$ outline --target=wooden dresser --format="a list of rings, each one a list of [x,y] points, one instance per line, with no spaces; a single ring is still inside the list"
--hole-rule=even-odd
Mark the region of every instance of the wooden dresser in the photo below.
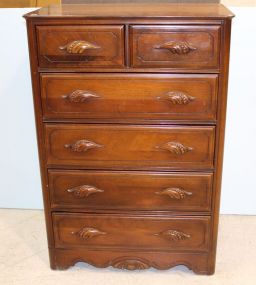
[[[132,270],[150,268],[165,269],[182,264],[200,274],[214,274],[215,263],[223,153],[229,57],[231,19],[234,15],[222,5],[214,4],[99,4],[51,6],[25,15],[27,22],[36,123],[51,269],[65,269],[82,260],[98,267],[112,266],[116,268]]]

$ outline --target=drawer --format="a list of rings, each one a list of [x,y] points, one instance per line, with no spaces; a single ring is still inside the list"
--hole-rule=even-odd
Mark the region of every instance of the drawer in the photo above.
[[[179,26],[166,25],[162,26],[153,26],[135,25],[131,27],[131,32],[130,36],[132,44],[131,47],[131,58],[132,66],[137,67],[161,67],[183,69],[219,69],[220,40],[220,26],[197,26],[193,25],[187,26],[183,25]]]
[[[181,211],[210,211],[211,207],[212,185],[213,173],[188,173],[134,172],[83,171],[70,171],[50,170],[48,173],[52,207],[57,208],[65,207],[78,208],[85,210],[92,209],[109,209],[132,210]]]
[[[106,118],[123,119],[127,118],[148,119],[168,119],[172,120],[179,119],[214,120],[216,117],[217,89],[218,75],[209,75],[149,74],[43,74],[41,77],[43,111],[45,118]]]
[[[38,26],[37,29],[39,66],[44,67],[71,67],[75,68],[80,67],[122,67],[124,63],[124,42],[123,25],[94,25],[88,26],[80,25],[78,26]]]
[[[132,126],[110,125],[62,124],[45,124],[47,161],[48,165],[53,166],[58,165],[79,166],[83,168],[99,168],[137,169],[180,168],[187,168],[191,169],[202,168],[213,168],[214,138],[215,126],[199,127],[173,126]]]
[[[113,248],[139,249],[141,248],[145,249],[170,251],[181,250],[205,251],[208,249],[210,226],[210,217],[180,217],[160,216],[156,217],[143,215],[130,215],[98,214],[54,213],[53,216],[55,243],[56,248],[68,247],[107,248]]]

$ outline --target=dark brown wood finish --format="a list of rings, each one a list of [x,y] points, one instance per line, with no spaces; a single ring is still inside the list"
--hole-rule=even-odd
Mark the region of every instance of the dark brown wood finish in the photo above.
[[[218,19],[224,19],[231,18],[235,15],[223,5],[219,4],[192,4],[158,3],[120,3],[116,4],[110,3],[102,4],[62,5],[53,5],[28,13],[26,17],[37,17],[46,18],[50,20],[54,18],[68,20],[72,20],[78,18],[99,20],[102,19],[105,21],[108,19],[121,19],[121,23],[126,18],[138,19],[148,20],[154,20],[165,19],[169,20],[178,18],[183,21],[190,19],[201,19],[205,20]],[[161,24],[161,22],[157,22],[157,24]]]
[[[91,209],[126,210],[135,210],[182,211],[211,211],[212,185],[213,173],[188,173],[142,172],[98,171],[86,170],[88,171],[71,171],[49,170],[49,185],[51,196],[52,207],[57,209],[74,208],[87,211]]]
[[[234,15],[222,5],[204,4],[92,4],[84,5],[52,6],[25,15],[27,23],[39,153],[51,269],[65,269],[79,261],[87,262],[98,267],[112,266],[116,268],[129,270],[150,268],[165,269],[182,264],[199,274],[214,274],[215,264],[225,121],[231,19]]]
[[[86,66],[90,67],[95,66],[100,67],[109,66],[116,67],[124,65],[124,41],[123,26],[119,25],[113,26],[109,25],[105,26],[90,25],[92,26],[41,26],[37,27],[39,64],[42,67],[61,67],[68,66],[73,67]]]
[[[102,268],[110,266],[117,269],[128,270],[143,270],[153,268],[164,270],[171,268],[178,265],[184,265],[198,274],[208,274],[208,265],[207,267],[208,253],[203,252],[199,253],[187,252],[164,252],[160,251],[156,252],[148,251],[142,251],[136,250],[136,255],[133,250],[128,251],[114,250],[95,250],[82,248],[78,250],[66,248],[64,249],[54,249],[50,251],[53,260],[52,265],[53,269],[63,270],[74,265],[78,262],[85,262],[97,267]]]
[[[223,164],[224,144],[225,133],[226,113],[227,97],[228,85],[229,63],[230,51],[231,27],[231,19],[226,19],[223,28],[222,55],[222,68],[221,79],[219,83],[220,91],[219,90],[218,118],[216,133],[215,159],[215,163],[217,167],[215,172],[215,176],[214,185],[215,193],[213,197],[213,209],[212,213],[213,219],[211,233],[212,231],[211,249],[208,264],[209,268],[209,273],[213,274],[215,270],[217,241],[218,231],[219,214],[220,200],[221,189],[222,173]]]
[[[170,168],[175,169],[213,169],[214,140],[214,132],[215,128],[211,126],[206,127],[154,126],[142,126],[94,125],[46,124],[46,138],[47,162],[48,166],[51,167],[66,165],[70,167],[77,166],[80,168],[121,169],[166,169]]]
[[[131,46],[132,66],[137,67],[167,67],[184,69],[189,68],[195,69],[214,68],[218,68],[219,64],[219,38],[220,26],[166,26],[162,25],[154,26],[138,26],[132,26],[130,35],[131,39]]]
[[[95,214],[75,214],[77,213],[67,214],[57,213],[53,215],[53,220],[55,224],[55,244],[56,248],[75,247],[83,247],[97,249],[111,248],[116,249],[126,247],[129,249],[141,249],[155,251],[178,251],[195,250],[204,251],[208,251],[209,235],[209,227],[210,217],[176,217],[160,216],[156,217],[131,215],[132,216]]]
[[[216,120],[217,92],[218,76],[214,74],[210,75],[164,74],[118,74],[42,74],[41,79],[43,111],[45,119],[66,118],[84,118],[118,119],[122,118],[155,119],[164,119],[173,120],[177,119],[212,120]]]

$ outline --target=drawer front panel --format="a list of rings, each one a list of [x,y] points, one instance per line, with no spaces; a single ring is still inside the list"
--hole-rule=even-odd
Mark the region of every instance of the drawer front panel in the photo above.
[[[171,126],[167,127],[147,126],[131,126],[109,125],[82,125],[46,124],[46,138],[47,160],[49,166],[61,165],[102,168],[134,169],[165,168],[213,168],[214,139],[214,133],[215,129],[213,126],[205,127],[193,127]]]
[[[76,214],[57,213],[53,215],[55,242],[56,248],[69,247],[106,248],[113,248],[139,249],[139,248],[169,251],[182,250],[199,250],[204,251],[208,250],[210,222],[210,217],[178,217],[158,216],[159,217],[146,216],[116,215]]]
[[[138,26],[140,25],[131,27],[132,55],[132,65],[135,67],[159,67],[189,69],[219,69],[220,37],[220,26]]]
[[[45,118],[117,118],[168,119],[180,119],[211,120],[216,119],[217,89],[218,75],[190,75],[138,74],[134,75],[130,74],[113,74],[109,75],[103,74],[43,74],[41,77],[43,110]]]
[[[212,181],[213,175],[210,173],[166,173],[130,172],[78,171],[64,171],[50,170],[48,174],[52,205],[53,208],[59,208],[64,207],[90,209],[110,209],[133,210],[145,210],[172,211],[176,210],[189,211],[210,211],[211,207]]]
[[[119,25],[111,26],[37,26],[39,66],[44,67],[111,67],[122,67],[124,63],[124,43],[123,26]]]

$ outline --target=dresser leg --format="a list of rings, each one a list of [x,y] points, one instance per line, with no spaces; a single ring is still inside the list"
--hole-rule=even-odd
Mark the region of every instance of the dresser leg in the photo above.
[[[49,248],[49,252],[50,266],[52,270],[65,270],[72,266],[74,266],[76,262],[78,262],[80,258],[77,258],[71,254],[70,254],[69,250],[60,250],[52,248]]]
[[[58,259],[57,255],[58,255],[54,249],[53,248],[49,248],[49,252],[50,268],[53,270],[65,270],[69,268],[70,266],[71,265],[67,265],[65,264],[66,260],[65,257],[61,259]]]
[[[210,263],[208,266],[207,275],[213,275],[215,272],[215,261],[211,262]]]
[[[215,272],[215,268],[212,268],[207,271],[207,275],[213,275]]]
[[[52,248],[47,249],[49,250],[49,254],[50,268],[53,270],[58,270],[58,267],[56,263],[56,259],[54,251]]]

